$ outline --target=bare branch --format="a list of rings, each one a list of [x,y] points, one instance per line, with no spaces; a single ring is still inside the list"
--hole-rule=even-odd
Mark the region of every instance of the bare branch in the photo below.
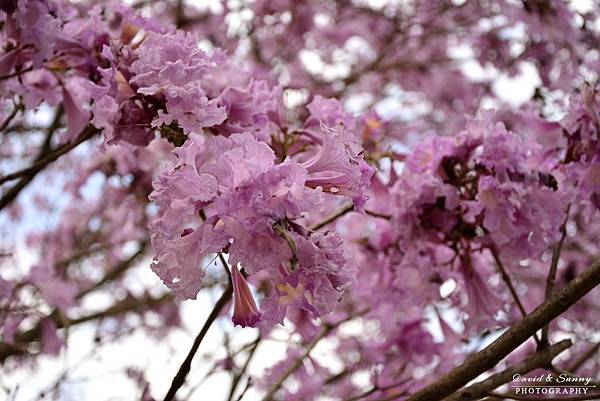
[[[493,245],[490,250],[503,280],[507,286],[515,302],[524,318],[527,314],[527,313],[518,295],[510,277],[505,268],[501,260],[495,247]],[[542,344],[536,333],[534,333],[533,337],[539,347]]]
[[[98,132],[94,126],[88,126],[77,139],[73,141],[60,146],[49,153],[45,156],[38,160],[32,165],[29,167],[7,175],[0,177],[0,184],[22,177],[36,174],[48,164],[54,161],[80,144],[93,136]]]
[[[78,299],[81,298],[89,293],[110,282],[113,281],[127,271],[138,258],[145,253],[148,242],[145,241],[140,244],[140,249],[129,258],[123,261],[106,273],[102,279],[101,279],[92,286],[79,292],[77,296]]]
[[[398,382],[387,386],[383,386],[375,385],[370,389],[358,395],[344,400],[345,401],[358,401],[369,396],[370,395],[378,391],[385,391],[393,389],[409,381],[409,379],[405,379]],[[398,397],[402,394],[395,394],[396,397]]]
[[[302,354],[295,361],[283,374],[276,383],[273,384],[262,399],[262,401],[269,401],[273,400],[273,397],[288,377],[292,375],[301,365],[306,357],[307,358],[314,347],[333,330],[343,323],[352,319],[365,313],[369,309],[367,309],[351,315],[344,319],[334,324],[325,323],[323,329],[320,334],[315,337],[312,342],[307,345]]]
[[[333,213],[320,222],[313,225],[309,228],[313,231],[317,231],[338,219],[339,218],[354,210],[353,204],[348,204],[344,206],[339,210]],[[377,212],[368,209],[363,212],[372,217],[380,218],[389,220],[393,217],[390,215]]]
[[[559,241],[554,248],[552,256],[550,269],[548,275],[546,284],[545,299],[549,299],[554,289],[555,282],[558,264],[559,262],[563,244],[566,237],[566,226],[570,210],[570,204],[566,211],[566,216],[564,221],[560,229],[561,233],[561,237]],[[541,346],[548,346],[549,323],[542,328]]]
[[[252,381],[249,377],[244,388],[239,396],[236,400],[237,401],[241,401],[251,386],[252,385]]]
[[[24,106],[21,104],[15,106],[11,112],[0,126],[0,132],[4,131],[19,112],[24,110]]]
[[[342,208],[338,211],[325,218],[325,219],[318,223],[310,227],[311,230],[316,231],[320,230],[322,228],[331,223],[340,217],[344,216],[344,215],[353,210],[353,206],[352,204],[348,204]]]
[[[17,71],[8,75],[0,76],[0,81],[6,80],[20,75],[33,70],[33,68],[32,66],[25,69]]]
[[[202,341],[212,324],[217,318],[222,310],[229,302],[232,296],[232,286],[228,285],[226,289],[214,306],[211,312],[200,331],[196,337],[189,352],[172,381],[171,385],[163,401],[170,401],[174,399],[176,393],[183,385],[190,370],[192,361]]]
[[[40,158],[31,166],[27,168],[0,178],[0,184],[12,180],[22,177],[19,181],[4,194],[0,200],[0,210],[10,204],[25,187],[32,181],[35,176],[49,164],[90,138],[97,134],[98,130],[94,127],[90,125],[79,135],[79,137],[73,141],[58,147],[41,158]]]
[[[253,343],[250,350],[245,362],[240,371],[233,377],[231,386],[227,401],[232,401],[239,382],[245,373],[258,347],[261,338],[259,334],[259,336]]]
[[[523,317],[527,316],[527,313],[515,289],[511,279],[506,270],[501,260],[495,247],[490,247],[490,250],[499,271],[503,280],[507,286],[509,290]]]
[[[337,326],[335,325],[330,325],[326,324],[320,334],[315,337],[311,343],[307,345],[303,353],[294,362],[283,374],[278,381],[273,384],[262,399],[262,401],[271,401],[276,393],[288,377],[294,373],[300,366],[316,345],[328,334]]]
[[[65,316],[61,316],[56,310],[48,316],[54,320],[58,329],[68,326],[72,326],[95,320],[119,315],[127,312],[136,311],[147,310],[173,299],[172,294],[165,294],[157,298],[149,296],[138,298],[129,297],[123,300],[102,311],[97,312],[74,319],[70,319]],[[22,354],[26,352],[26,348],[18,344],[25,344],[37,341],[41,338],[41,327],[39,324],[27,331],[19,333],[15,336],[15,345],[0,342],[0,362],[4,362],[9,356]]]
[[[369,215],[370,216],[379,218],[389,220],[393,217],[392,216],[388,214],[381,213],[367,209],[366,211],[365,209],[365,214]]]

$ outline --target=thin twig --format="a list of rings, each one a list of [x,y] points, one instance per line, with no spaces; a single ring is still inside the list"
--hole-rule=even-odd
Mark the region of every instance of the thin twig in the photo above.
[[[334,325],[325,325],[324,329],[323,329],[319,335],[315,337],[311,343],[307,346],[301,356],[297,358],[294,362],[283,374],[269,389],[265,395],[262,399],[262,401],[271,401],[274,395],[279,389],[288,377],[298,369],[303,362],[305,358],[309,355],[313,348],[328,334],[337,326]]]
[[[61,121],[65,111],[64,106],[61,102],[58,106],[54,114],[53,120],[47,130],[47,134],[42,145],[38,156],[36,159],[36,161],[41,159],[43,157],[49,152],[51,148],[52,140],[56,132],[61,126]]]
[[[0,132],[4,131],[8,126],[14,118],[20,111],[24,110],[24,106],[21,104],[15,106],[11,112],[7,117],[0,127]]]
[[[507,286],[509,290],[523,317],[527,316],[527,313],[518,295],[510,277],[506,271],[502,262],[494,246],[489,248],[499,271],[503,280]]]
[[[347,368],[342,371],[341,372],[330,377],[325,381],[325,385],[329,385],[343,379],[348,376],[352,373],[352,370],[351,370]]]
[[[403,380],[398,382],[387,386],[383,386],[375,385],[370,389],[358,395],[344,400],[345,401],[357,401],[370,395],[378,391],[387,391],[406,383],[411,379],[405,379]],[[397,393],[396,396],[400,396]]]
[[[491,245],[490,250],[493,257],[503,280],[507,286],[515,302],[523,317],[527,316],[527,313],[518,295],[510,277],[505,268],[501,260],[495,247]],[[534,339],[539,346],[542,344],[536,333],[532,334]]]
[[[68,152],[83,142],[95,135],[97,131],[93,126],[89,126],[77,139],[73,141],[58,147],[42,158],[37,161],[29,167],[7,175],[0,177],[0,184],[28,175],[33,175],[40,171],[43,167],[59,158],[62,155]]]
[[[142,241],[139,246],[139,250],[127,259],[121,262],[116,266],[107,272],[100,280],[90,287],[85,289],[81,291],[77,294],[77,300],[83,297],[89,293],[99,288],[112,281],[113,281],[127,271],[138,258],[145,253],[148,243],[147,241]]]
[[[365,209],[365,214],[370,215],[370,216],[379,218],[389,220],[393,217],[392,216],[388,214],[381,213],[367,209],[366,211]]]
[[[228,278],[230,286],[231,285],[233,285],[232,279],[231,272],[229,269],[229,266],[227,262],[224,257],[223,252],[218,252],[217,255],[222,265],[222,267]],[[207,219],[207,217],[204,210],[202,208],[199,212],[199,216],[204,223]]]
[[[283,374],[276,383],[271,386],[268,391],[262,399],[262,401],[269,401],[273,400],[273,397],[289,376],[295,372],[309,355],[313,348],[326,336],[333,330],[343,323],[348,321],[367,312],[368,308],[353,314],[344,319],[333,324],[325,323],[323,329],[320,334],[315,337],[311,343],[307,346],[302,354]]]
[[[546,283],[545,299],[548,299],[552,294],[554,289],[558,264],[559,262],[563,244],[566,237],[566,223],[567,225],[571,205],[569,204],[566,211],[566,216],[560,229],[561,233],[561,238],[554,248],[551,261],[551,264]],[[541,344],[542,348],[548,345],[549,328],[549,323],[542,328]]]
[[[327,217],[323,220],[321,222],[317,223],[310,227],[311,230],[316,231],[320,230],[322,228],[331,223],[340,217],[344,216],[344,215],[353,210],[353,206],[352,204],[348,204],[336,212]]]
[[[70,319],[65,316],[61,316],[56,310],[47,317],[54,320],[58,329],[68,326],[72,326],[103,318],[120,315],[126,312],[135,311],[148,310],[173,299],[172,295],[168,293],[156,298],[148,296],[140,298],[127,298],[119,302],[104,310],[87,315],[74,319]],[[0,342],[0,363],[10,356],[26,353],[27,349],[17,344],[32,342],[41,339],[41,327],[38,323],[35,327],[27,331],[19,333],[15,336],[15,344],[11,344]]]
[[[261,337],[259,336],[253,343],[250,350],[245,362],[240,371],[233,377],[232,382],[227,400],[228,401],[232,400],[238,385],[241,379],[245,373],[258,347]]]
[[[231,285],[232,283],[232,279],[231,272],[228,267],[228,264],[224,257],[222,252],[219,252],[218,255],[219,259],[226,274],[230,283]]]
[[[10,74],[2,76],[0,76],[0,81],[1,81],[15,77],[33,70],[33,68],[32,66],[22,70],[20,70]]]
[[[246,384],[243,390],[236,400],[237,401],[241,401],[244,396],[245,395],[252,384],[252,379],[250,378],[247,379]]]
[[[313,225],[309,228],[313,231],[317,231],[341,217],[350,212],[354,210],[353,204],[349,204],[344,206],[339,210],[333,213],[320,222]],[[381,213],[370,210],[365,210],[365,214],[374,217],[389,220],[393,217],[390,215]]]
[[[50,163],[54,161],[80,144],[97,134],[98,130],[94,127],[90,125],[83,131],[77,139],[64,145],[58,147],[45,156],[41,158],[31,166],[27,168],[0,178],[0,184],[21,177],[21,179],[0,198],[0,210],[2,209],[12,202],[23,189],[32,181],[34,177]]]
[[[172,401],[174,398],[177,391],[182,387],[191,368],[191,363],[202,341],[212,324],[217,318],[222,310],[229,302],[232,296],[232,286],[228,285],[226,289],[214,306],[211,312],[200,331],[196,337],[189,352],[172,381],[171,385],[163,401]]]

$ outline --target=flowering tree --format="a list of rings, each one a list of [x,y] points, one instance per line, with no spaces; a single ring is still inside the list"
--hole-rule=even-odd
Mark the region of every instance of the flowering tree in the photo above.
[[[195,322],[199,332],[192,344],[178,344],[188,353],[168,389],[157,388],[142,368],[122,372],[139,386],[144,401],[190,399],[194,384],[187,380],[195,356],[216,321],[231,319],[223,328],[226,333],[253,332],[257,339],[236,348],[226,340],[214,353],[207,376],[226,371],[231,386],[213,397],[239,401],[252,393],[263,401],[329,399],[342,401],[528,399],[502,387],[517,375],[540,372],[597,377],[599,373],[600,246],[600,93],[595,81],[600,71],[600,5],[552,0],[381,1],[218,1],[198,7],[181,1],[68,3],[60,0],[5,0],[0,2],[1,45],[0,52],[0,362],[6,375],[25,370],[36,373],[39,358],[62,355],[70,349],[69,333],[93,326],[98,350],[135,333],[162,339],[181,325],[180,309],[204,293],[220,293],[206,321]],[[256,376],[247,369],[258,347],[284,330],[285,357]],[[500,89],[499,83],[530,71],[520,95]],[[332,349],[329,359],[315,358],[312,350],[326,342]],[[46,395],[61,398],[60,386],[70,373],[65,371]],[[162,285],[139,284],[137,276],[159,276]],[[4,389],[15,398],[18,388]]]

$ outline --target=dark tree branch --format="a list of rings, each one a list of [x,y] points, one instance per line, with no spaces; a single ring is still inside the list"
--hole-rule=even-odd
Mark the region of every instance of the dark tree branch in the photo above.
[[[65,325],[69,326],[92,320],[96,318],[109,317],[120,311],[127,312],[129,307],[135,306],[135,299],[130,298],[116,304],[102,312],[94,314],[81,318],[73,320],[65,319],[58,310],[54,310],[48,317],[54,320],[59,329]],[[143,241],[140,245],[140,250],[133,255],[128,259],[120,263],[106,274],[104,277],[90,287],[80,291],[75,298],[80,299],[89,293],[110,282],[115,280],[129,269],[137,259],[140,256],[145,252],[148,243]],[[40,321],[32,329],[19,333],[15,337],[16,343],[27,343],[40,340],[41,334],[41,330]],[[7,357],[15,354],[19,354],[18,349],[7,344],[0,343],[0,363],[4,361]],[[172,298],[171,296],[156,298],[142,298],[142,301],[136,301],[138,303],[148,299],[150,308],[151,307],[161,303]],[[9,348],[13,350],[17,352],[11,352]],[[26,347],[21,347],[24,351]]]
[[[113,281],[126,272],[139,257],[145,253],[148,242],[145,241],[140,244],[140,249],[135,253],[128,259],[123,261],[106,273],[103,278],[96,283],[92,286],[79,292],[77,296],[78,299],[106,284]]]
[[[39,160],[50,151],[53,137],[56,132],[61,126],[61,120],[64,114],[64,107],[62,103],[57,107],[55,112],[53,120],[51,124],[47,130],[47,134],[45,138],[36,161]]]
[[[8,75],[0,76],[0,81],[6,80],[20,75],[33,70],[33,68],[32,66],[25,69],[17,71]]]
[[[297,358],[294,362],[283,374],[269,389],[265,395],[262,399],[262,401],[269,401],[273,400],[273,397],[288,377],[294,373],[300,366],[303,362],[306,357],[308,357],[313,348],[326,336],[338,325],[330,325],[326,324],[321,333],[314,338],[312,342],[307,345],[303,352],[301,356]]]
[[[343,323],[353,319],[354,318],[362,315],[368,311],[368,309],[363,310],[351,315],[344,319],[333,324],[325,323],[323,325],[323,330],[305,347],[304,351],[284,373],[279,379],[279,380],[272,385],[262,399],[262,401],[271,401],[276,393],[281,387],[288,377],[292,375],[301,365],[303,363],[304,359],[308,357],[315,346],[333,330],[335,329]]]
[[[366,211],[365,209],[365,214],[369,215],[370,216],[379,218],[389,220],[393,217],[392,216],[388,214],[381,213],[367,209]]]
[[[39,159],[33,164],[31,166],[13,173],[0,177],[0,184],[26,176],[34,175],[41,171],[45,166],[54,161],[64,154],[68,152],[83,142],[89,139],[98,132],[93,126],[89,126],[72,142],[66,143],[51,151],[43,157]]]
[[[56,311],[49,315],[49,318],[53,319],[58,329],[68,326],[72,326],[95,320],[119,315],[127,312],[136,311],[147,310],[173,299],[172,294],[166,294],[156,298],[149,296],[138,298],[127,298],[102,311],[72,319],[62,316]],[[19,346],[22,344],[27,344],[35,341],[39,341],[41,337],[41,327],[39,324],[27,331],[19,333],[15,336],[15,341],[16,345],[0,342],[0,363],[3,363],[10,356],[26,353],[26,347]]]
[[[229,302],[232,296],[232,286],[229,285],[214,306],[211,312],[200,331],[196,337],[189,352],[172,381],[171,385],[163,401],[172,401],[174,398],[177,391],[182,387],[191,368],[192,361],[202,341],[212,324],[217,318],[222,310]]]
[[[503,280],[507,286],[509,290],[523,317],[527,316],[527,313],[518,295],[510,277],[506,271],[502,262],[495,247],[491,247],[490,250],[499,271]]]
[[[353,206],[352,204],[348,204],[338,211],[325,218],[325,219],[318,223],[317,223],[310,227],[311,230],[316,231],[317,231],[341,217],[353,210]]]
[[[237,401],[241,401],[251,386],[252,385],[252,381],[249,377],[244,388],[241,393],[236,400]]]
[[[94,127],[90,125],[73,141],[60,146],[39,159],[31,166],[27,168],[0,178],[0,184],[15,179],[22,178],[0,198],[0,210],[10,204],[18,195],[33,179],[33,178],[49,164],[54,161],[80,144],[96,135],[99,131]]]
[[[184,1],[182,0],[177,0],[175,8],[175,24],[177,28],[177,29],[181,29],[183,23],[185,19],[185,14]]]
[[[349,204],[344,206],[339,210],[333,213],[327,217],[323,220],[311,226],[310,229],[313,231],[317,231],[338,219],[339,218],[354,210],[353,204]],[[373,217],[385,219],[389,220],[393,217],[390,215],[377,212],[369,210],[365,210],[365,214]]]
[[[24,106],[21,104],[17,104],[19,105],[15,105],[15,106],[11,112],[0,126],[0,132],[4,131],[19,112],[24,110]]]
[[[223,253],[219,251],[218,256],[225,273],[228,278],[230,285],[233,285],[231,273],[228,267],[228,264],[224,257]]]
[[[348,398],[342,401],[358,401],[369,396],[370,395],[378,391],[385,391],[393,389],[409,381],[409,379],[405,379],[399,382],[387,386],[383,386],[375,385],[368,390],[358,395]],[[397,398],[401,394],[396,394]]]
[[[583,297],[600,283],[600,260],[597,260],[582,274],[573,280],[565,287],[537,308],[530,314],[509,329],[491,344],[482,350],[470,356],[460,365],[434,382],[409,397],[406,401],[438,401],[450,395],[484,372],[494,367],[504,358],[546,324],[561,314]]]

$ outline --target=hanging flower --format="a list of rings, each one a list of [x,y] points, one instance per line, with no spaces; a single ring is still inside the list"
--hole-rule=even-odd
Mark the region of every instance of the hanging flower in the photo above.
[[[254,300],[252,293],[247,282],[239,271],[236,265],[232,265],[231,271],[234,295],[234,309],[232,319],[234,325],[239,325],[243,327],[256,327],[260,319],[261,315]]]

